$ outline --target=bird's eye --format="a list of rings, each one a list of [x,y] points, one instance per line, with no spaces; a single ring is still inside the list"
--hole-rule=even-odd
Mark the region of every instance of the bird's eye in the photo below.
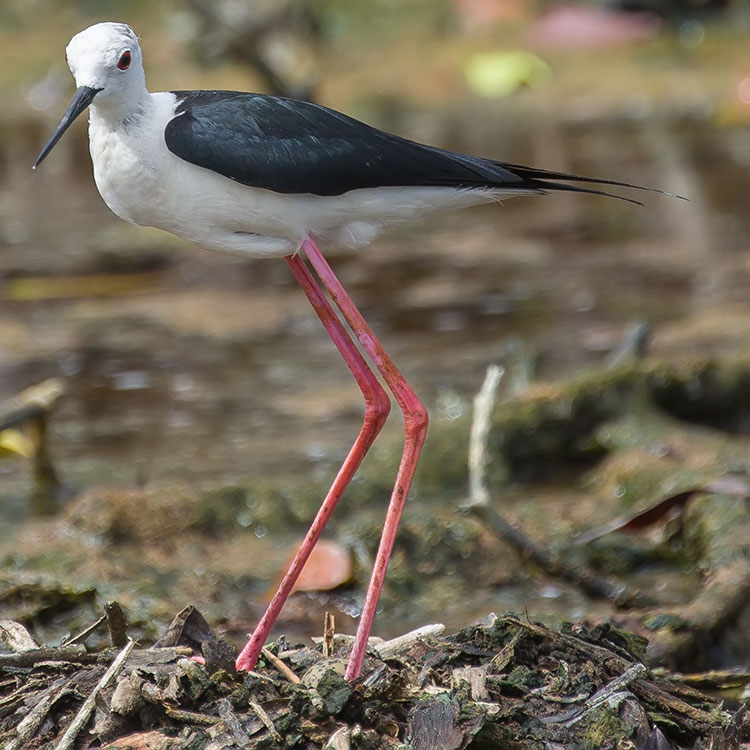
[[[117,67],[121,70],[125,70],[129,67],[131,60],[131,54],[129,50],[127,50],[122,53],[117,63]]]

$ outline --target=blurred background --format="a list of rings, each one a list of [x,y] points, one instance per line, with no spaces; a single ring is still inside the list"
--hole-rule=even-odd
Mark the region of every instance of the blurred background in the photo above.
[[[362,398],[283,263],[213,255],[156,230],[128,226],[109,212],[95,190],[82,117],[36,173],[29,168],[70,101],[75,86],[62,56],[70,36],[98,20],[127,21],[141,37],[149,90],[215,88],[267,92],[309,98],[406,137],[502,160],[630,182],[686,196],[689,202],[646,191],[634,195],[644,206],[584,194],[535,197],[434,217],[388,233],[365,251],[326,253],[354,298],[431,413],[440,462],[449,454],[457,467],[439,481],[416,480],[377,633],[391,635],[436,616],[456,628],[492,610],[520,609],[560,618],[590,615],[597,605],[508,561],[512,554],[454,516],[465,493],[465,440],[437,444],[453,423],[465,424],[488,363],[519,361],[535,380],[553,381],[599,366],[638,321],[650,322],[653,347],[664,356],[733,357],[745,352],[750,321],[750,4],[736,0],[623,0],[619,2],[548,2],[544,0],[291,0],[129,0],[4,0],[0,8],[2,114],[0,124],[0,395],[13,416],[23,390],[52,379],[53,414],[32,435],[10,419],[0,438],[0,610],[30,623],[50,641],[109,598],[117,598],[148,636],[185,604],[192,603],[241,642],[359,428]],[[385,504],[401,427],[395,415],[378,443],[369,475],[366,466],[327,534],[344,562],[325,562],[334,581],[316,581],[286,609],[282,630],[318,633],[325,607],[356,616]],[[569,473],[514,487],[510,511],[543,539],[608,520],[616,511],[583,495],[578,475]],[[478,554],[488,569],[501,551],[507,557],[493,574],[471,584]],[[349,582],[333,595],[319,591]]]

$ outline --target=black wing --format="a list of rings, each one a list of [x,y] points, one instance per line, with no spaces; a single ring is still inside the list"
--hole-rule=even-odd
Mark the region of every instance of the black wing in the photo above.
[[[639,187],[609,180],[589,180],[583,177],[516,166],[435,148],[386,133],[340,113],[317,104],[274,96],[226,91],[175,91],[178,101],[176,116],[165,127],[165,138],[168,149],[180,158],[246,185],[284,193],[307,193],[324,196],[338,195],[360,188],[438,186],[468,188],[503,188],[534,191],[561,190],[601,192],[575,185],[565,185],[547,180],[586,181],[630,187]]]

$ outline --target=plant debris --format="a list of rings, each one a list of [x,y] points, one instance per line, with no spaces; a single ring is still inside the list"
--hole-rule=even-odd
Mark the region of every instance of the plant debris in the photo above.
[[[607,625],[569,624],[557,631],[514,615],[488,616],[483,622],[446,637],[439,626],[430,626],[385,643],[372,639],[362,676],[350,683],[342,677],[351,638],[335,635],[332,655],[324,658],[321,647],[289,646],[283,637],[267,648],[255,671],[239,675],[210,658],[229,649],[191,606],[177,616],[157,646],[141,649],[129,640],[124,648],[91,653],[84,646],[36,647],[7,622],[2,625],[25,650],[0,656],[0,747],[9,750],[44,748],[174,749],[221,748],[412,748],[416,750],[459,750],[463,748],[740,748],[750,733],[743,708],[732,710],[694,688],[682,675],[655,674],[642,661],[646,640]]]

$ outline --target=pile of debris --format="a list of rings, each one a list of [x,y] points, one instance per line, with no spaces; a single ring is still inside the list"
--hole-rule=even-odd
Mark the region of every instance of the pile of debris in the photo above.
[[[657,674],[642,663],[646,640],[608,625],[569,625],[558,632],[514,615],[492,616],[451,636],[442,635],[443,626],[427,626],[389,642],[372,642],[361,678],[349,683],[342,676],[350,640],[329,630],[316,648],[289,645],[283,637],[266,649],[255,671],[237,676],[233,668],[234,650],[214,636],[204,618],[191,607],[176,616],[163,638],[149,649],[137,648],[133,641],[93,654],[80,641],[55,648],[31,647],[23,628],[6,620],[0,627],[13,652],[0,655],[0,746],[6,750],[85,748],[170,750],[174,748],[368,748],[412,748],[416,750],[457,750],[461,748],[714,748],[738,749],[749,734],[743,706],[732,711],[689,685],[680,675]]]

